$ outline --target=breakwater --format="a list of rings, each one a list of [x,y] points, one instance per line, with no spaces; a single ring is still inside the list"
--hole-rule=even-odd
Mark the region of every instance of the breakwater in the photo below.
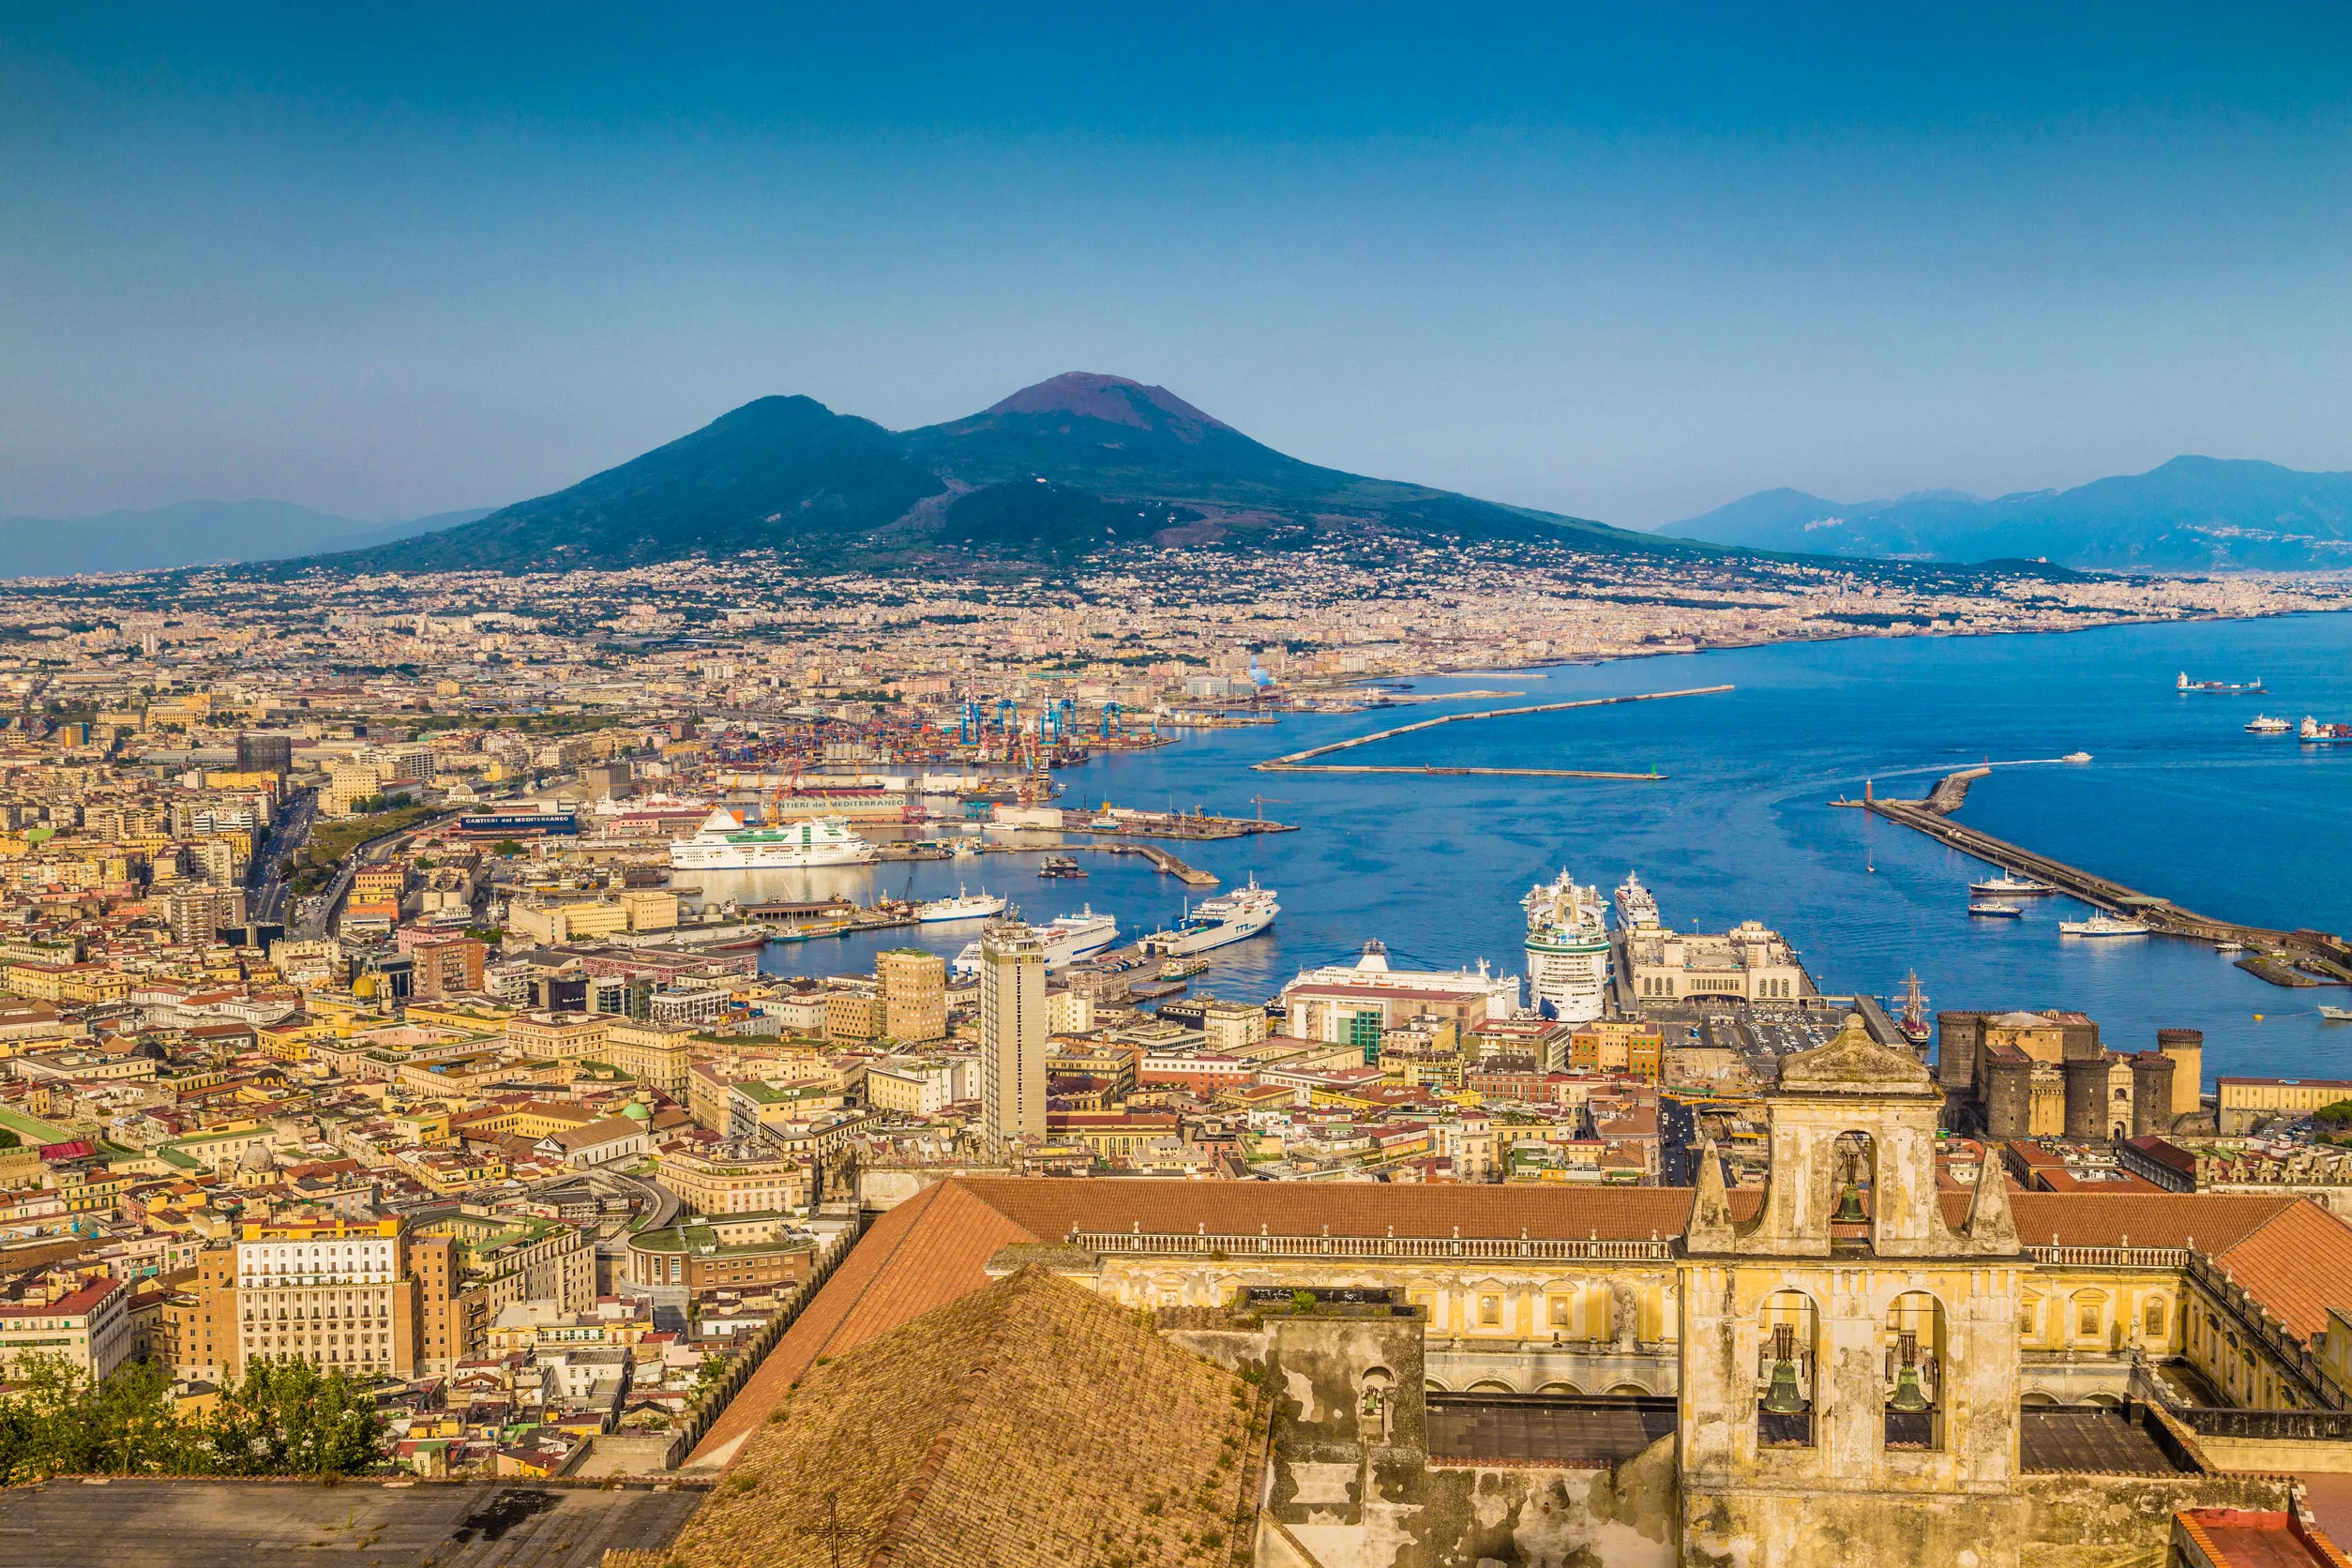
[[[1654,768],[1644,772],[1561,769],[1495,768],[1445,765],[1386,765],[1321,763],[1313,760],[1398,736],[1444,726],[1489,719],[1723,693],[1735,689],[1730,684],[1672,691],[1621,695],[1442,716],[1281,756],[1253,764],[1255,772],[1313,772],[1449,776],[1564,777],[1649,782],[1667,776]]]

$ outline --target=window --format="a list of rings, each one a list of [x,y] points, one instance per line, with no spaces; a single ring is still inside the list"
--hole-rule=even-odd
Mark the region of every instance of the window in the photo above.
[[[1494,1295],[1481,1295],[1478,1300],[1478,1322],[1481,1327],[1495,1327],[1500,1324],[1500,1298]]]
[[[2144,1333],[2151,1337],[2161,1337],[2166,1333],[2166,1304],[2161,1298],[2147,1303],[2144,1313]]]
[[[1549,1324],[1556,1329],[1564,1329],[1570,1325],[1572,1303],[1568,1297],[1556,1296],[1549,1299]]]
[[[2080,1336],[2096,1336],[2100,1334],[2103,1319],[2103,1303],[2097,1297],[2078,1297],[2076,1302],[2077,1313],[2077,1332]]]

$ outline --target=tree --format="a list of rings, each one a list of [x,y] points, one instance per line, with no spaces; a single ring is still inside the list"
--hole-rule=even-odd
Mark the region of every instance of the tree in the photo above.
[[[507,858],[511,858],[521,853],[524,847],[518,841],[509,839],[502,839],[493,846],[493,852]]]
[[[348,1474],[370,1469],[378,1462],[384,1421],[370,1398],[340,1372],[324,1372],[309,1362],[291,1359],[258,1359],[248,1364],[243,1380],[224,1388],[219,1405],[204,1425],[203,1440],[215,1470],[223,1474]]]

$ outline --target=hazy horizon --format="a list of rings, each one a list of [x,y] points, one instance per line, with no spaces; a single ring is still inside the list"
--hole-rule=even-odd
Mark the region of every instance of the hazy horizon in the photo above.
[[[959,416],[1062,369],[1095,369],[1163,385],[1257,439],[1308,461],[1646,528],[1780,486],[1848,500],[1952,488],[1985,497],[2145,471],[2183,453],[2352,469],[2352,340],[2351,13],[2320,8],[1997,9],[1925,20],[1857,8],[1498,13],[1434,30],[1420,13],[1363,8],[1106,16],[1088,9],[803,19],[596,9],[211,16],[0,8],[0,515],[76,516],[202,499],[273,498],[369,522],[507,503],[562,488],[769,392],[800,393],[897,430]]]

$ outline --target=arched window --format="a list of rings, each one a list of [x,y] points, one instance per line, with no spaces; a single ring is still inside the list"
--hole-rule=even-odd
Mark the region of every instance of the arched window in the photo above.
[[[1815,1441],[1815,1376],[1817,1349],[1817,1315],[1811,1298],[1799,1291],[1784,1290],[1768,1297],[1759,1312],[1756,1375],[1757,1440],[1759,1447],[1811,1447]]]
[[[1943,1443],[1943,1374],[1947,1347],[1944,1313],[1939,1300],[1924,1292],[1911,1291],[1899,1296],[1889,1305],[1882,1336],[1884,1378],[1885,1444],[1892,1449],[1937,1449]]]
[[[2167,1304],[2162,1297],[2150,1299],[2146,1304],[2143,1315],[2144,1333],[2148,1337],[2161,1339],[2166,1334],[2167,1320]]]

